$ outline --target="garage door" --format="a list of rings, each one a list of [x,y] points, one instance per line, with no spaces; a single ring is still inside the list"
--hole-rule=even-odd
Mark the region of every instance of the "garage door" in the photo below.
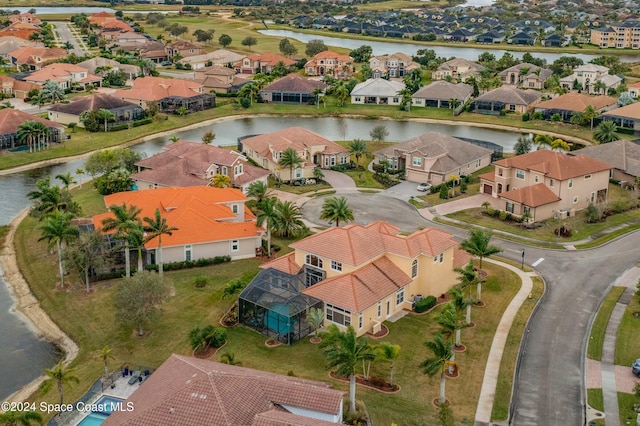
[[[492,186],[487,184],[484,184],[484,193],[487,194],[491,195],[492,193]]]

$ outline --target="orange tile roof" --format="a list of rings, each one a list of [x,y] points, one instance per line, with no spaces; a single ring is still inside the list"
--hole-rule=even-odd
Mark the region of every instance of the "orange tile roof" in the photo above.
[[[291,275],[295,275],[299,273],[301,268],[295,261],[295,252],[292,252],[285,255],[275,259],[267,263],[260,265],[260,268],[266,269],[271,268],[284,272]]]
[[[335,59],[339,61],[348,62],[352,62],[353,58],[347,55],[340,54],[327,50],[316,54],[313,58],[314,60],[323,59]]]
[[[290,66],[296,64],[296,61],[279,54],[271,53],[257,53],[246,56],[252,62],[259,62],[263,65],[268,66],[276,66],[279,62],[283,62],[285,66]]]
[[[117,20],[109,20],[105,22],[103,22],[101,26],[103,30],[112,31],[116,29],[119,30],[127,32],[134,32],[134,30],[131,26],[124,22]]]
[[[506,199],[531,207],[537,207],[562,200],[543,183],[539,183],[534,185],[501,193],[499,197]]]
[[[494,162],[495,165],[505,167],[540,172],[549,177],[554,179],[563,180],[611,169],[613,166],[598,160],[582,155],[571,156],[551,150],[542,149],[524,154]]]
[[[478,177],[482,180],[486,180],[491,182],[495,182],[495,173],[493,170],[492,172],[488,172],[480,175]]]
[[[458,247],[454,247],[454,253],[453,268],[461,268],[468,264],[472,257],[470,254],[463,250]]]
[[[343,227],[333,227],[299,241],[292,243],[290,247],[351,265],[356,266],[366,263],[386,253],[412,258],[422,254],[429,256],[433,256],[458,245],[450,233],[430,228],[414,232],[408,236],[400,236],[398,228],[388,223],[378,221],[365,226],[354,224],[347,225]]]
[[[73,64],[63,63],[55,63],[46,66],[40,70],[34,72],[25,79],[32,82],[40,82],[44,83],[48,80],[52,80],[58,82],[67,82],[72,81],[73,74],[85,73],[87,77],[83,80],[100,82],[102,78],[89,73],[85,68]]]
[[[146,101],[157,101],[170,96],[176,96],[186,98],[197,96],[204,93],[202,85],[193,81],[146,76],[148,77],[138,78],[133,81],[133,87],[129,90],[116,90],[113,95],[125,99],[136,99]]]
[[[67,56],[66,50],[58,48],[34,47],[26,46],[9,53],[9,56],[15,58],[17,64],[30,63],[34,64],[39,63],[33,58],[37,57],[41,58],[40,63],[50,62]]]
[[[540,103],[535,106],[536,109],[555,109],[571,111],[582,112],[590,105],[594,107],[597,110],[613,105],[617,103],[616,99],[608,96],[590,96],[585,94],[574,92],[570,92],[549,100]]]
[[[175,187],[123,192],[109,195],[104,197],[106,206],[126,204],[128,206],[133,205],[142,210],[138,217],[154,217],[156,209],[160,209],[162,215],[170,226],[178,228],[171,236],[163,236],[163,247],[256,237],[263,229],[256,226],[253,215],[246,206],[244,212],[246,221],[242,222],[236,222],[232,221],[235,217],[228,205],[235,202],[242,203],[247,199],[238,189],[224,188],[215,188],[203,186],[193,186],[191,187]],[[112,213],[108,212],[93,216],[92,220],[96,229],[101,229],[103,220],[108,217],[112,217]],[[144,245],[149,248],[156,248],[158,242],[156,238]]]
[[[390,260],[385,255],[353,272],[329,278],[303,290],[303,293],[316,298],[330,304],[339,306],[352,312],[361,312],[410,283],[412,279],[408,276]]]
[[[4,37],[11,36],[19,38],[25,40],[29,40],[30,36],[38,31],[35,29],[31,29],[19,28],[10,26],[0,30],[0,37]]]

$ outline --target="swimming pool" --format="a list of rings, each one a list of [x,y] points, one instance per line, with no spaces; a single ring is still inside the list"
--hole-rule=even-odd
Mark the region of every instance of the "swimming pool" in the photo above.
[[[90,412],[77,426],[99,426],[107,419],[108,415],[108,414]]]
[[[106,395],[102,395],[96,402],[91,404],[95,409],[91,412],[78,423],[77,426],[100,426],[113,411],[117,410],[119,405],[124,403],[123,399]]]

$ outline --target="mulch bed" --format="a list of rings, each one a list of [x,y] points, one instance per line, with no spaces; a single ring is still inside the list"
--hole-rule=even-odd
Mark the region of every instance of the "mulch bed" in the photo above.
[[[238,304],[236,301],[230,308],[222,317],[219,322],[222,326],[228,328],[236,326],[238,323],[237,318]]]
[[[381,329],[378,333],[372,334],[374,333],[368,332],[366,334],[367,336],[372,338],[377,339],[387,336],[389,333],[389,329],[383,324],[381,324]]]
[[[401,387],[399,385],[395,384],[391,387],[388,382],[384,381],[384,386],[376,386],[370,381],[366,381],[361,375],[356,375],[356,381],[357,385],[363,386],[380,392],[382,393],[391,394],[399,393],[401,391]],[[349,377],[339,376],[333,372],[329,372],[330,377],[336,380],[349,383]]]
[[[453,348],[454,351],[459,353],[467,351],[466,350],[466,346],[462,344],[458,346],[454,345]]]
[[[195,352],[194,351],[193,356],[199,359],[207,359],[213,356],[218,351],[222,348],[227,345],[227,341],[225,339],[225,342],[218,348],[213,347],[209,347],[206,351]]]
[[[447,368],[445,371],[445,376],[448,378],[453,379],[458,378],[460,374],[458,365],[456,364],[455,363],[453,373],[449,373],[449,369]]]
[[[311,337],[309,341],[310,341],[311,344],[318,344],[322,342],[322,338],[317,336],[313,336],[315,337]]]
[[[431,308],[423,312],[419,313],[412,311],[410,312],[414,315],[424,315],[428,314],[438,307],[439,306],[450,301],[453,298],[447,293],[444,294],[437,298],[436,304]]]
[[[279,341],[274,339],[267,339],[269,340],[265,341],[265,346],[268,348],[273,348],[282,345],[282,342]]]
[[[440,407],[439,398],[434,398],[432,401],[432,405],[437,408]],[[449,404],[449,400],[445,399],[445,404]]]

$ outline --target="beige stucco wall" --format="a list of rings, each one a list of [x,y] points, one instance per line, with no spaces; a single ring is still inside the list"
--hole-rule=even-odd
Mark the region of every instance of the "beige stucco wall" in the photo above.
[[[407,154],[406,163],[406,180],[413,182],[428,182],[436,185],[448,180],[450,176],[456,176],[469,175],[491,164],[491,155],[490,153],[480,158],[480,165],[476,167],[476,159],[455,169],[444,172],[433,172],[429,170],[429,166],[432,162],[432,160],[422,157],[422,166],[414,166],[412,156]]]
[[[79,116],[65,113],[61,112],[52,111],[48,111],[48,119],[55,122],[66,125],[70,123],[76,123],[78,127],[83,127],[84,129],[84,124],[79,120]]]
[[[192,244],[192,252],[191,259],[194,260],[205,258],[212,258],[218,256],[231,256],[232,260],[251,258],[255,257],[255,249],[261,245],[261,237],[258,236],[249,238],[239,239],[239,250],[231,253],[231,242],[228,240],[197,244]],[[182,245],[178,246],[163,247],[163,262],[176,262],[185,260],[185,246]]]

